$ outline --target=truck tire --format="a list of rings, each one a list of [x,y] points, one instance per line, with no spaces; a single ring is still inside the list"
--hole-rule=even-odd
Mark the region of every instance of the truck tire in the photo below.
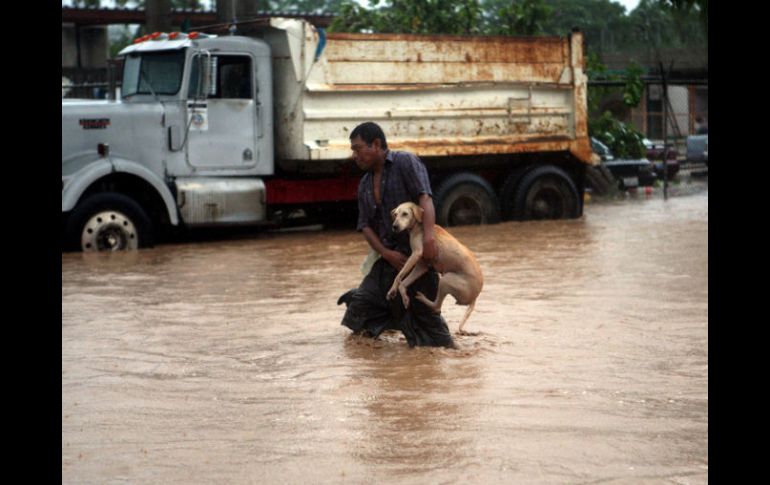
[[[586,181],[592,190],[594,195],[610,195],[617,191],[618,187],[618,183],[615,178],[604,165],[599,165],[595,166],[590,166],[586,168]]]
[[[507,177],[500,190],[500,201],[503,220],[511,220],[514,215],[515,195],[520,181],[523,176],[531,167],[526,166],[522,167],[518,167],[511,172]]]
[[[439,184],[438,188],[434,192],[434,201],[436,208],[436,223],[446,227],[464,225],[492,224],[500,221],[499,205],[498,200],[492,187],[486,180],[477,175],[469,173],[459,173],[449,177]]]
[[[140,205],[130,198],[122,194],[114,193],[98,193],[90,196],[76,206],[67,221],[65,232],[65,249],[91,251],[105,251],[130,250],[152,246],[154,241],[152,222]]]
[[[530,220],[576,218],[580,216],[582,210],[580,197],[574,182],[566,172],[556,166],[542,166],[533,169],[525,174],[521,179],[515,192],[513,207],[513,218],[517,220]]]

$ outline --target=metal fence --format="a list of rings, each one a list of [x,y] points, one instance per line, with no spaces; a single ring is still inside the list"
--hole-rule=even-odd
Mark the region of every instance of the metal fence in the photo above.
[[[89,69],[79,68],[62,68],[62,98],[93,99],[108,99],[115,89],[120,87],[119,75],[120,65],[117,61],[108,61],[108,66],[105,68],[95,68]]]

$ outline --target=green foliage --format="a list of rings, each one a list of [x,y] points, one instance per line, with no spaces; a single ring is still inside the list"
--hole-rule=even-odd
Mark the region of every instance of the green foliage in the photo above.
[[[369,9],[365,8],[352,1],[342,5],[339,15],[331,24],[329,30],[335,32],[367,32],[433,34],[467,34],[478,33],[477,27],[480,10],[478,0],[386,0],[381,6],[379,0],[370,0]]]
[[[605,112],[598,118],[589,121],[589,134],[598,139],[608,146],[615,157],[623,159],[636,159],[645,157],[645,148],[642,141],[644,137],[641,133],[631,126],[621,122],[614,118],[610,112]]]
[[[72,0],[72,6],[77,8],[88,7],[100,7],[100,0]]]
[[[545,4],[543,0],[522,0],[511,2],[498,10],[498,19],[497,26],[491,28],[489,33],[514,36],[516,35],[533,36],[543,33],[545,24],[551,17],[553,9]]]
[[[611,94],[616,88],[596,86],[589,86],[588,93],[588,99],[589,121],[588,126],[590,136],[594,136],[608,146],[614,155],[619,158],[643,158],[645,154],[645,148],[642,142],[644,135],[633,127],[616,119],[611,112],[607,111],[598,116],[592,115],[599,110],[599,104],[602,99]],[[644,87],[641,76],[645,70],[633,62],[624,75],[625,84],[623,95],[624,103],[631,107],[637,107],[642,98]],[[621,76],[617,74],[610,74],[596,53],[588,53],[586,60],[586,72],[589,80],[620,80]]]
[[[708,36],[708,0],[658,0],[658,4],[661,8],[671,10],[675,16],[681,19],[689,14],[693,12],[697,12],[707,42]]]
[[[642,0],[629,17],[634,30],[634,39],[636,43],[655,48],[684,48],[690,46],[703,46],[707,44],[707,10],[703,11],[666,6],[659,0]]]
[[[553,7],[553,14],[545,26],[545,32],[550,35],[565,35],[574,27],[579,28],[584,34],[587,51],[601,52],[606,49],[616,49],[628,43],[630,35],[633,31],[623,6],[609,0],[549,0],[548,4]]]
[[[202,0],[171,0],[171,8],[180,9],[200,9],[203,7]],[[145,8],[146,6],[147,0],[114,0],[116,5],[120,7],[126,7],[127,5],[131,7]]]
[[[132,28],[127,25],[122,26],[111,26],[109,38],[110,44],[110,58],[114,59],[121,50],[132,43],[137,36],[138,28]]]
[[[624,92],[623,97],[624,103],[628,106],[633,108],[638,106],[642,98],[644,91],[644,85],[641,79],[641,75],[644,73],[644,69],[634,62],[632,61],[626,71]]]
[[[643,96],[644,90],[644,84],[640,76],[644,73],[644,69],[636,63],[632,61],[626,71],[624,76],[609,73],[608,69],[600,60],[598,55],[593,52],[589,52],[586,57],[586,71],[589,81],[598,80],[622,80],[626,83],[623,88],[623,100],[626,105],[633,108],[638,106]],[[596,86],[589,86],[588,93],[588,105],[589,113],[596,113],[599,108],[599,104],[600,100],[611,94],[616,88]]]
[[[349,32],[353,33],[360,32],[379,32],[373,27],[378,24],[381,13],[373,9],[377,2],[374,0],[370,0],[370,10],[353,1],[347,1],[341,6],[337,17],[333,20],[328,29],[331,32]]]
[[[341,32],[378,32],[401,33],[505,35],[543,35],[565,36],[576,26],[584,33],[586,51],[601,53],[611,51],[697,47],[707,46],[707,30],[703,28],[703,20],[707,20],[707,0],[642,0],[635,10],[627,13],[623,6],[610,0],[370,0],[366,8],[354,0],[325,0],[320,3],[328,13],[336,13],[340,16],[333,22],[331,30]],[[273,0],[270,5],[295,3],[303,5],[308,0]],[[684,4],[682,8],[674,7],[676,3]]]
[[[586,56],[586,74],[589,80],[607,80],[614,76],[609,75],[606,66],[601,62],[597,53],[593,52],[588,52]],[[604,87],[589,85],[588,89],[587,98],[588,110],[589,114],[596,113],[599,109],[599,104],[602,99],[611,93],[611,89]]]
[[[314,13],[325,14],[338,12],[347,2],[345,0],[270,0],[261,3],[260,5],[266,5],[265,10],[276,12],[291,12]]]

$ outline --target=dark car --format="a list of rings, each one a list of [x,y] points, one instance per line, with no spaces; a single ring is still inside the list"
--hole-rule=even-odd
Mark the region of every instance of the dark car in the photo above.
[[[687,137],[687,154],[686,158],[689,163],[704,163],[708,166],[708,134],[702,134],[700,135],[692,135]]]
[[[646,149],[646,157],[653,162],[656,173],[662,180],[664,171],[664,165],[663,161],[664,155],[664,144],[659,142],[656,143],[646,138],[642,140]],[[671,144],[667,144],[668,148],[667,157],[668,178],[670,179],[678,173],[680,168],[680,165],[678,160],[679,154],[678,150]]]
[[[664,144],[658,141],[654,142],[644,137],[643,141],[646,151],[646,157],[650,160],[663,160],[664,150]],[[677,160],[679,156],[679,152],[673,143],[668,143],[668,160]]]
[[[658,178],[653,165],[648,159],[615,159],[608,147],[595,138],[591,138],[593,151],[601,158],[603,164],[612,174],[617,179],[619,188],[623,190],[640,186],[653,186]]]

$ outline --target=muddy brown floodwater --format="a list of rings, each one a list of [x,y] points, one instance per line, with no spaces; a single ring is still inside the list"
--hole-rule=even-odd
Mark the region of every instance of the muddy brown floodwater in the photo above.
[[[660,196],[588,204],[581,220],[515,223],[457,228],[451,231],[476,253],[485,276],[485,287],[465,328],[479,335],[455,337],[459,350],[409,348],[400,334],[388,334],[378,341],[355,338],[340,323],[344,308],[335,304],[339,295],[360,282],[359,266],[368,251],[362,236],[352,231],[259,234],[235,240],[172,244],[126,254],[62,254],[62,483],[339,483],[696,484],[708,480],[708,185],[664,202]],[[454,333],[464,311],[448,297],[443,313]]]

